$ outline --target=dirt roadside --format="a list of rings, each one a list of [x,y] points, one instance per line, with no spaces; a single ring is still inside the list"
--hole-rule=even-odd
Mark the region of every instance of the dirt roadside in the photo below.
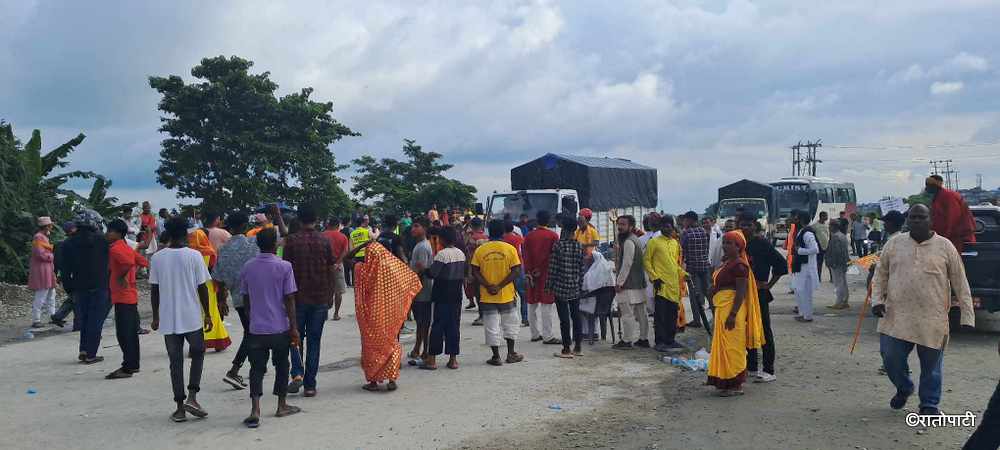
[[[557,448],[677,449],[723,448],[728,449],[927,449],[960,448],[973,430],[964,428],[915,429],[905,426],[904,416],[917,408],[915,396],[904,411],[893,411],[887,406],[894,389],[886,377],[878,373],[880,362],[874,319],[866,319],[860,344],[852,356],[848,351],[863,294],[863,279],[852,279],[852,310],[834,313],[823,306],[833,303],[832,285],[824,283],[816,295],[817,317],[813,324],[806,325],[793,321],[794,300],[783,283],[775,287],[776,299],[772,306],[773,327],[776,332],[778,381],[772,384],[747,384],[743,398],[715,398],[712,388],[704,386],[705,372],[681,372],[671,376],[612,376],[592,379],[594,388],[609,384],[618,386],[624,391],[593,411],[577,414],[569,412],[546,423],[544,427],[474,437],[463,441],[461,448],[513,448],[534,449]],[[945,356],[942,410],[950,414],[971,411],[980,416],[1000,375],[1000,360],[997,356],[997,334],[976,332],[955,334]],[[911,367],[918,367],[915,353],[911,357]],[[624,358],[635,359],[634,352]]]

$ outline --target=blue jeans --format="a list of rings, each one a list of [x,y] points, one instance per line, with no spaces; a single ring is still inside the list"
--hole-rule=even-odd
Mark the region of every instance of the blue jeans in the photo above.
[[[80,340],[79,353],[86,353],[88,358],[95,358],[100,347],[102,328],[111,308],[108,289],[101,289],[78,290],[74,292],[75,310],[74,315],[80,319]]]
[[[907,394],[914,392],[914,384],[909,376],[908,357],[915,345],[921,368],[919,389],[920,407],[929,407],[936,408],[940,402],[942,385],[943,351],[923,346],[880,333],[880,350],[887,375],[898,391]]]
[[[522,322],[527,320],[528,316],[528,308],[526,292],[526,278],[522,272],[514,281],[514,285],[520,304],[521,318]]]
[[[303,385],[306,389],[316,389],[316,377],[319,364],[321,343],[323,328],[328,318],[329,305],[296,304],[296,311],[297,326],[302,340],[301,349],[291,349],[291,361],[292,365],[291,376],[296,377],[304,376]],[[301,354],[302,349],[305,349],[306,355],[304,369]]]

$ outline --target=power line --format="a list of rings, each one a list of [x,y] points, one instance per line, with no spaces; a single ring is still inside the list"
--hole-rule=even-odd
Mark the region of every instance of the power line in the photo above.
[[[804,176],[806,175],[815,177],[817,173],[817,164],[824,161],[817,159],[817,152],[818,148],[823,146],[822,139],[818,139],[816,142],[808,141],[804,144],[800,141],[791,147],[793,151],[793,159],[792,176]],[[806,151],[805,157],[802,156],[802,150]]]

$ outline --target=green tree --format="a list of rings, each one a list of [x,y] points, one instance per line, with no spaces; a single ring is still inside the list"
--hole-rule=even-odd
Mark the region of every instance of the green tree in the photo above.
[[[54,170],[68,166],[66,158],[86,137],[82,134],[46,153],[41,152],[41,134],[39,130],[34,130],[31,138],[25,145],[16,137],[10,124],[0,120],[0,230],[4,231],[0,236],[0,280],[8,282],[24,282],[27,277],[30,242],[35,229],[35,218],[39,216],[49,216],[56,222],[70,219],[73,208],[77,205],[75,192],[63,187],[67,181],[74,178],[93,178],[98,176],[92,172],[72,171],[53,175]]]
[[[139,204],[136,202],[131,202],[120,204],[118,197],[107,195],[112,184],[112,181],[102,176],[97,176],[91,188],[91,190],[86,198],[80,197],[78,200],[85,205],[99,213],[107,220],[114,218],[122,217],[125,212],[130,212]]]
[[[463,208],[472,206],[475,201],[476,188],[445,177],[444,173],[454,166],[439,162],[444,155],[434,152],[426,152],[411,139],[404,139],[403,153],[409,160],[403,161],[387,158],[379,160],[367,155],[352,161],[358,167],[357,174],[351,178],[356,182],[350,191],[364,201],[372,201],[375,208],[383,212],[424,211],[428,209],[434,204]]]
[[[163,96],[158,108],[167,115],[161,118],[161,131],[169,136],[163,140],[157,179],[165,187],[177,190],[180,197],[202,199],[206,207],[218,209],[249,208],[264,202],[283,201],[293,204],[315,200],[323,210],[330,207],[324,196],[337,197],[341,180],[334,174],[345,167],[337,164],[329,146],[343,137],[360,135],[332,118],[332,102],[322,103],[310,100],[311,87],[279,98],[275,95],[278,85],[269,79],[269,72],[254,74],[248,72],[254,62],[242,58],[218,56],[204,59],[191,70],[191,75],[200,81],[186,85],[180,76],[150,77],[149,85]]]

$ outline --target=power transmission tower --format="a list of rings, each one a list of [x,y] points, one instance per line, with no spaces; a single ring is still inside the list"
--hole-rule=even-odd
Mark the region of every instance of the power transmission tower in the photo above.
[[[976,177],[977,182],[976,184],[977,188],[981,190],[982,188],[983,179],[983,175],[981,174],[977,174]]]
[[[817,173],[817,164],[823,162],[817,158],[817,148],[822,147],[821,138],[815,142],[808,141],[804,144],[800,141],[791,147],[793,151],[793,176],[804,176],[806,175],[815,177]],[[803,159],[802,149],[806,150],[806,154]]]
[[[801,141],[791,147],[793,153],[792,172],[792,176],[801,176],[801,169],[800,171],[801,163],[801,153],[800,151],[802,147]]]

